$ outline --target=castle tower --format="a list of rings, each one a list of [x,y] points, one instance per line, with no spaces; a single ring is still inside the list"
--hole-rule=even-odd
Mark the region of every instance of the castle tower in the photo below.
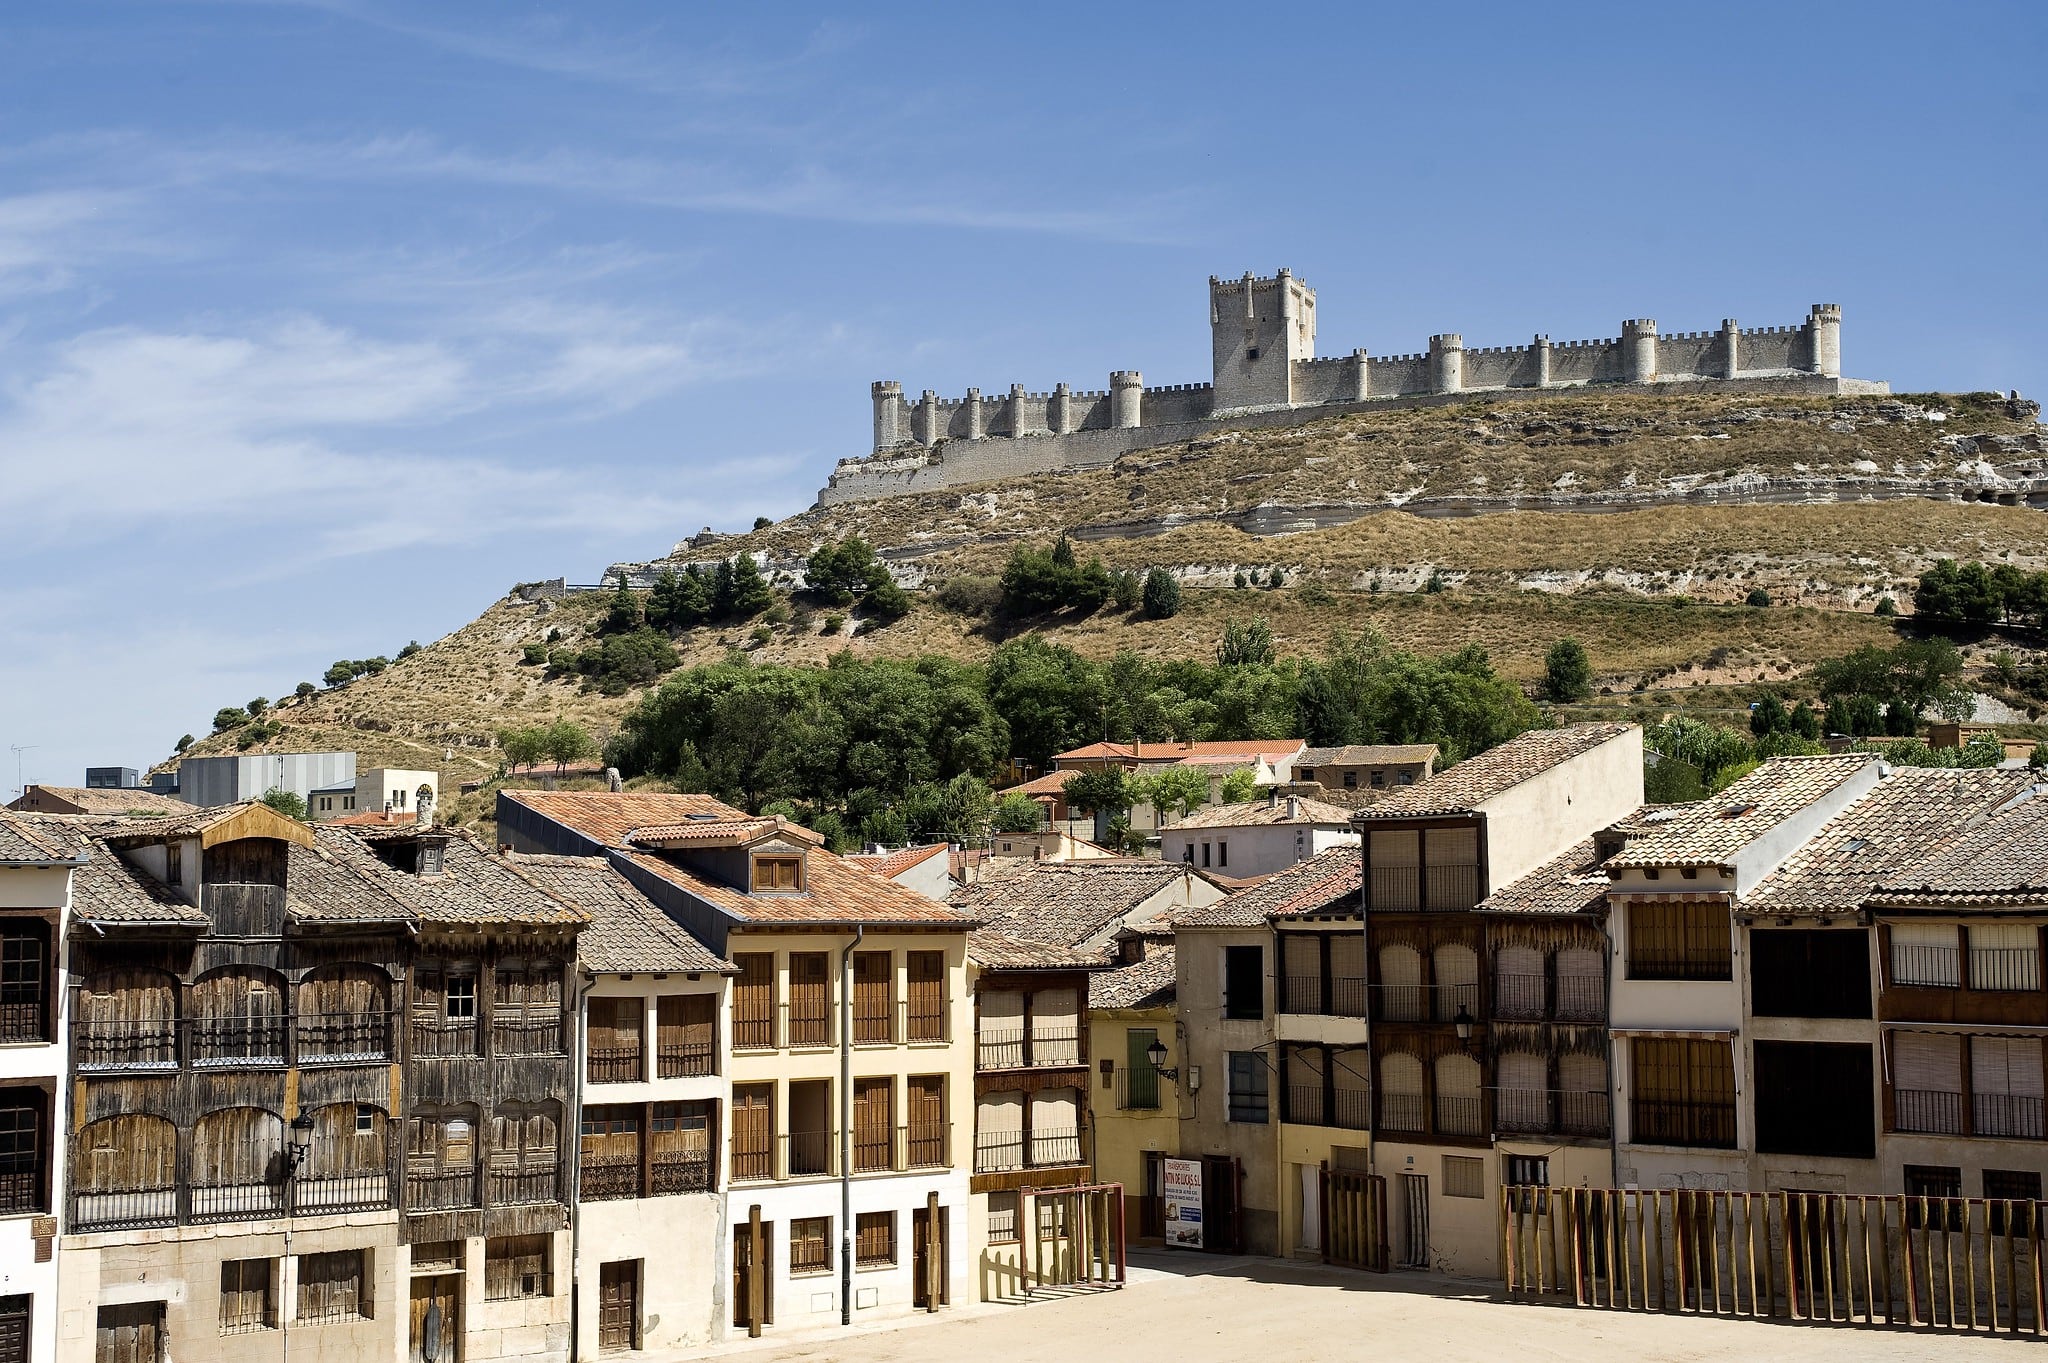
[[[1112,371],[1110,378],[1112,427],[1120,429],[1136,428],[1142,424],[1142,374],[1134,370]]]
[[[1463,348],[1461,335],[1456,333],[1432,335],[1429,339],[1428,363],[1432,391],[1438,393],[1453,393],[1463,388]]]
[[[1626,319],[1622,325],[1621,345],[1625,380],[1634,383],[1647,383],[1655,381],[1657,374],[1657,323],[1652,319]]]
[[[1212,276],[1209,282],[1215,398],[1215,411],[1290,404],[1294,401],[1293,364],[1315,356],[1315,292],[1282,268],[1273,278],[1257,278],[1248,273],[1239,280],[1224,281]]]
[[[1841,311],[1839,304],[1815,304],[1811,309],[1806,323],[1813,371],[1821,376],[1841,377],[1840,329]]]
[[[938,401],[935,390],[925,389],[913,417],[915,438],[928,449],[936,446],[942,434],[939,427],[937,411]]]
[[[872,384],[874,450],[880,451],[902,442],[904,436],[900,424],[902,408],[902,386],[898,381],[879,381]]]
[[[1063,435],[1071,433],[1074,428],[1071,412],[1071,389],[1069,384],[1062,382],[1055,387],[1049,410],[1049,424],[1055,434]]]
[[[1740,331],[1736,319],[1724,319],[1721,325],[1721,338],[1723,353],[1724,378],[1732,380],[1738,376],[1740,363]]]
[[[979,440],[984,436],[981,396],[980,389],[971,386],[966,392],[964,407],[966,426],[966,438],[970,440]]]

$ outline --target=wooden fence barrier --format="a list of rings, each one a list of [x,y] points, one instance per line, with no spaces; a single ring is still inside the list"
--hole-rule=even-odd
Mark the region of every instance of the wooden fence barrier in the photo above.
[[[1729,1192],[1701,1189],[1609,1189],[1512,1186],[1502,1190],[1503,1267],[1509,1293],[1569,1297],[1575,1305],[1618,1309],[2043,1335],[2048,1289],[2042,1256],[2047,1202],[1789,1192]]]

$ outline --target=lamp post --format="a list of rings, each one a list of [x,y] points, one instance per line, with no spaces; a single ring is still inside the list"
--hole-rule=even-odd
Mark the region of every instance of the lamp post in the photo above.
[[[1461,1002],[1453,1021],[1456,1034],[1463,1048],[1469,1051],[1474,1028],[1475,1020],[1465,1005]]]
[[[310,1113],[301,1107],[289,1124],[289,1138],[283,1152],[285,1192],[285,1261],[290,1262],[293,1219],[296,1211],[298,1174],[309,1155],[315,1123]],[[289,1303],[280,1300],[275,1306],[280,1331],[281,1363],[289,1363],[291,1307]],[[278,1276],[282,1287],[282,1264]]]
[[[1146,1055],[1156,1073],[1169,1081],[1177,1084],[1179,1077],[1179,1067],[1167,1068],[1164,1063],[1168,1056],[1168,1048],[1156,1038],[1147,1048]]]

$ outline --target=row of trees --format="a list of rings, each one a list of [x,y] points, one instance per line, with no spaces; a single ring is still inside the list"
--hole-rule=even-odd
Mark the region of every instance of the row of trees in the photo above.
[[[1000,579],[1000,609],[1009,616],[1030,618],[1067,610],[1085,616],[1113,603],[1118,609],[1131,610],[1142,606],[1148,618],[1163,619],[1178,613],[1181,603],[1180,582],[1164,568],[1154,567],[1142,575],[1128,571],[1108,569],[1096,555],[1079,564],[1070,539],[1063,533],[1048,549],[1022,545],[1013,550]]]
[[[1962,563],[1942,558],[1919,578],[1914,597],[1915,611],[1922,615],[1982,625],[1999,622],[2038,629],[2048,628],[2048,573],[2023,570],[2008,564]]]
[[[1211,664],[1191,659],[1154,662],[1127,651],[1100,663],[1034,635],[1007,641],[979,667],[933,656],[909,660],[863,660],[842,652],[824,666],[755,665],[743,656],[674,673],[629,712],[607,754],[628,775],[653,774],[758,810],[777,802],[802,802],[811,818],[829,813],[847,836],[876,837],[897,809],[911,836],[935,836],[932,791],[966,775],[987,780],[1012,756],[1044,768],[1052,755],[1098,739],[1159,741],[1299,736],[1318,746],[1370,741],[1439,743],[1451,761],[1484,749],[1540,722],[1535,708],[1472,647],[1436,659],[1394,649],[1375,633],[1336,636],[1320,658],[1276,659],[1255,621]]]
[[[645,597],[629,588],[627,574],[620,572],[617,587],[598,626],[601,634],[630,634],[647,628],[667,635],[715,621],[743,621],[767,611],[775,602],[775,593],[750,555],[743,554],[720,560],[710,568],[692,562],[682,569],[664,568]]]
[[[544,760],[553,761],[558,771],[571,764],[596,756],[599,750],[598,745],[586,729],[570,720],[558,719],[552,724],[500,729],[496,738],[510,768],[533,767]]]

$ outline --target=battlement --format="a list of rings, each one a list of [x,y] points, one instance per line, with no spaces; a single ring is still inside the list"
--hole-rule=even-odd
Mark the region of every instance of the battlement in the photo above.
[[[1440,399],[1462,393],[1560,389],[1603,384],[1648,388],[1657,384],[1813,380],[1824,391],[1888,391],[1884,385],[1841,379],[1841,305],[1817,302],[1799,324],[1745,329],[1730,317],[1713,330],[1661,332],[1653,317],[1626,318],[1615,337],[1554,341],[1544,332],[1522,345],[1466,347],[1459,332],[1432,334],[1425,351],[1374,355],[1361,348],[1336,356],[1315,355],[1315,292],[1284,267],[1272,276],[1209,277],[1214,371],[1211,381],[1145,386],[1141,370],[1115,369],[1102,389],[1074,389],[1062,382],[1048,393],[1013,383],[1001,391],[969,388],[964,396],[941,398],[931,389],[910,400],[897,380],[873,382],[874,440],[870,456],[842,462],[827,492],[835,502],[888,495],[912,485],[964,484],[1022,472],[1091,465],[1147,444],[1199,437],[1203,430],[1294,411],[1360,410],[1376,403]]]

